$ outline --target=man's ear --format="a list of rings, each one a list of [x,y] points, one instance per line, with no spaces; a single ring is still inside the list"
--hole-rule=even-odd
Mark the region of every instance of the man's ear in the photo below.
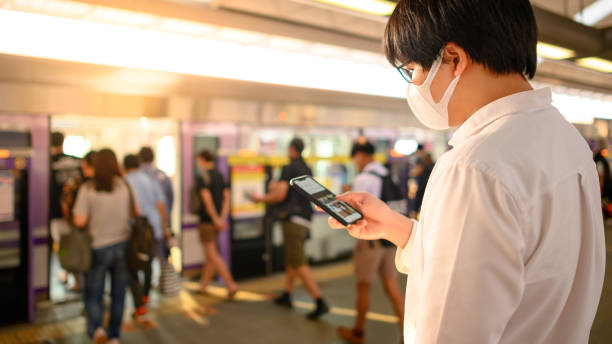
[[[453,71],[453,76],[456,77],[462,74],[471,62],[467,54],[464,49],[455,43],[448,42],[444,49],[444,53],[443,59],[445,62],[450,64]]]

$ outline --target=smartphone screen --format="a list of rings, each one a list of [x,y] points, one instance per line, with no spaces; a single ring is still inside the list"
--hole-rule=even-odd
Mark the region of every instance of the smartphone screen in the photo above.
[[[313,202],[331,215],[345,225],[350,224],[362,219],[362,215],[356,210],[346,203],[341,201],[337,200],[335,195],[330,191],[317,182],[310,176],[303,176],[295,179],[291,181],[291,185],[301,190],[301,193],[308,195],[308,198]]]

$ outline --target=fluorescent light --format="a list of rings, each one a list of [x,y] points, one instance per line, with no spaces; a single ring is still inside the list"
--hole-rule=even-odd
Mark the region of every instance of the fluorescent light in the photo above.
[[[395,142],[394,147],[394,151],[400,154],[405,156],[413,154],[417,150],[418,146],[418,142],[416,140],[412,139],[400,139]]]
[[[157,146],[156,154],[157,158],[157,167],[166,173],[170,177],[174,176],[176,169],[176,151],[174,143],[174,138],[171,136],[164,136],[158,141]]]
[[[542,57],[554,60],[567,59],[575,56],[575,51],[554,45],[542,42],[537,42],[537,54]]]
[[[592,26],[596,24],[605,18],[612,13],[612,1],[608,0],[597,0],[585,8],[574,16],[574,20],[583,24],[587,25]]]
[[[81,158],[89,151],[91,150],[91,143],[82,136],[78,135],[68,135],[65,139],[63,145],[63,149],[65,154]]]
[[[223,41],[217,37],[201,38],[187,35],[94,22],[86,20],[72,19],[6,10],[0,10],[0,30],[13,33],[0,39],[0,53],[77,62],[231,79],[380,96],[404,98],[406,85],[391,66],[351,60],[350,53],[344,59],[316,56],[309,49],[310,43],[305,41],[301,43],[304,50],[294,51],[298,42],[294,40],[282,40],[264,39],[256,46],[254,39],[246,43]]]
[[[316,0],[316,1],[332,5],[365,13],[381,16],[386,16],[390,15],[393,11],[396,4],[390,1],[382,0]]]
[[[588,58],[583,58],[576,60],[576,64],[588,68],[608,73],[612,73],[612,61],[600,58],[594,57],[586,57]]]

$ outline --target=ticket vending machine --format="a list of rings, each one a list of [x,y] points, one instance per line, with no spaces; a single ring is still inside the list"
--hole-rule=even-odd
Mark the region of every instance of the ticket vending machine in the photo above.
[[[31,304],[29,260],[31,260],[30,243],[28,196],[29,174],[31,165],[30,136],[29,132],[22,132],[0,131],[0,290],[2,294],[0,298],[0,324],[29,321]]]

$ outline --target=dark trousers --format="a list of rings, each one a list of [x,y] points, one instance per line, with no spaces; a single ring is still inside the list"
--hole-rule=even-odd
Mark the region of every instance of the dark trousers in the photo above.
[[[138,308],[144,305],[143,300],[143,296],[148,296],[151,289],[152,271],[152,261],[147,264],[147,265],[143,270],[139,270],[130,268],[130,287],[134,301],[135,308]],[[144,281],[141,281],[139,274],[140,271],[142,271],[144,275]]]
[[[103,301],[106,273],[109,273],[111,280],[111,303],[109,324],[106,330],[109,339],[119,338],[124,309],[125,292],[129,280],[126,258],[126,251],[127,243],[123,242],[114,245],[92,250],[92,261],[90,270],[85,273],[85,286],[83,295],[84,299],[87,322],[87,332],[91,339],[96,329],[103,327],[103,318],[104,308]]]

